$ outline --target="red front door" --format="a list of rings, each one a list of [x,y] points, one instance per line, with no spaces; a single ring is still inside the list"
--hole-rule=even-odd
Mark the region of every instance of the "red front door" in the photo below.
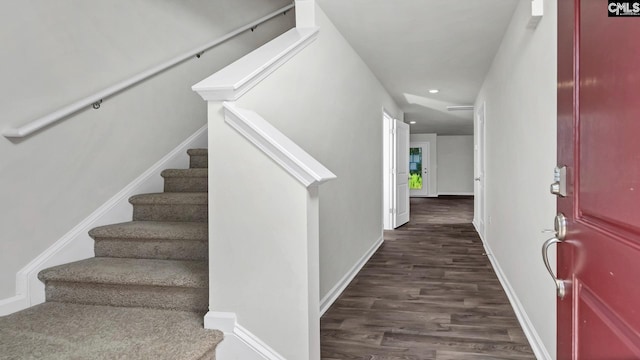
[[[640,359],[640,17],[607,17],[607,0],[558,0],[558,164],[567,166],[568,192],[566,197],[558,199],[558,210],[569,219],[566,239],[558,245],[558,277],[565,280],[567,295],[558,301],[558,359]]]

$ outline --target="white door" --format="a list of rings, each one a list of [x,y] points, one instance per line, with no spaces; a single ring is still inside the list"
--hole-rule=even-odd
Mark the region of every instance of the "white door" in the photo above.
[[[395,135],[395,154],[394,158],[395,180],[394,219],[394,229],[408,222],[410,217],[409,186],[409,144],[410,134],[409,125],[397,120],[394,121]]]
[[[476,123],[477,143],[475,148],[476,158],[475,190],[475,207],[474,221],[479,234],[484,235],[485,221],[485,192],[484,188],[485,178],[485,105],[483,102],[476,113]]]
[[[429,162],[430,156],[429,157],[430,143],[428,142],[410,142],[409,159],[409,180],[410,196],[415,197],[425,197],[429,195],[429,170],[430,166]]]

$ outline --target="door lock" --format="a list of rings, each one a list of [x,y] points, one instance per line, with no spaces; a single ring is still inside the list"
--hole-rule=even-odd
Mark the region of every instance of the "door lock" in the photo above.
[[[550,192],[555,195],[563,197],[567,196],[566,185],[566,171],[567,169],[565,165],[561,167],[554,167],[554,181],[550,187]]]

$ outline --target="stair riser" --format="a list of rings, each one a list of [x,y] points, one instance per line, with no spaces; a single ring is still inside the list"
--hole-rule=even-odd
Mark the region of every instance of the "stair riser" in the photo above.
[[[76,283],[51,281],[46,284],[46,300],[51,301],[95,305],[102,305],[128,307],[139,307],[188,311],[206,311],[208,307],[208,290],[203,288],[163,287],[153,286],[97,284],[93,283]]]
[[[204,155],[191,155],[190,158],[190,168],[208,168],[208,156]]]
[[[177,221],[206,222],[208,219],[208,206],[205,204],[194,204],[178,205],[174,204],[170,205],[156,204],[140,204],[134,205],[133,216],[133,221]]]
[[[192,260],[206,260],[208,257],[208,246],[207,241],[179,240],[139,240],[117,239],[96,239],[95,244],[95,257],[135,258],[151,259]]]
[[[164,179],[164,192],[208,192],[208,177],[169,177]]]

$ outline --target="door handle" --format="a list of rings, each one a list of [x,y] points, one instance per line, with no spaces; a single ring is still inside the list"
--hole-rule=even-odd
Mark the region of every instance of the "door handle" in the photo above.
[[[481,180],[480,177],[476,177],[475,179],[474,177],[474,181],[480,181]]]
[[[561,300],[566,294],[566,288],[565,281],[557,278],[552,269],[549,262],[548,255],[548,250],[551,245],[558,244],[562,243],[566,235],[566,229],[567,221],[565,216],[560,212],[555,219],[555,230],[556,236],[553,237],[545,241],[542,246],[542,255],[544,264],[553,280],[556,287],[557,295]]]
[[[542,249],[542,254],[544,263],[556,286],[557,296],[562,299],[566,294],[566,287],[563,281],[557,278],[553,272],[549,263],[548,256],[548,249],[551,245],[563,242],[555,237],[553,237],[544,242]]]

